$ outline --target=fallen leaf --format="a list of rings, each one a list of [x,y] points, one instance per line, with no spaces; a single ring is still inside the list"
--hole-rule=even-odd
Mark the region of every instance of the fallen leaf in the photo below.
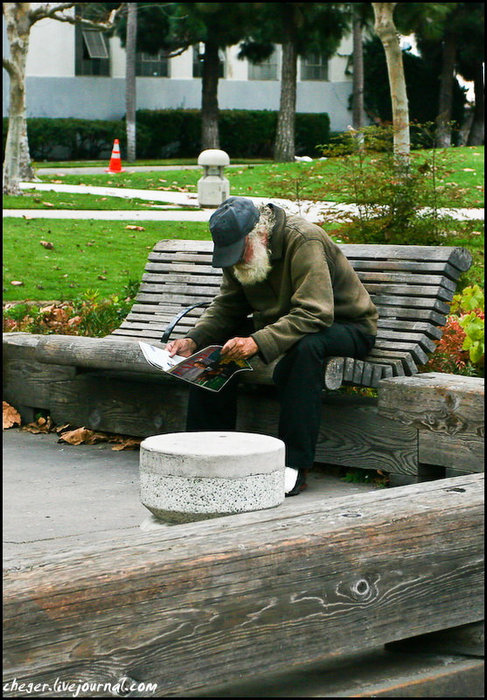
[[[10,285],[11,284],[13,286],[23,286],[24,283],[21,281],[11,281]]]
[[[125,228],[129,230],[131,230],[144,231],[145,229],[144,227],[136,225],[127,225]]]
[[[40,244],[47,249],[53,249],[54,247],[53,243],[41,239]]]
[[[97,433],[84,427],[82,427],[63,433],[57,442],[66,442],[73,445],[86,444],[94,444],[101,441],[107,441],[107,436],[102,433]]]
[[[21,419],[20,415],[17,410],[5,401],[3,401],[3,431],[16,425],[21,425]]]
[[[27,424],[21,430],[35,434],[46,434],[52,432],[54,425],[52,420],[50,416],[48,416],[47,419],[43,417],[39,417],[37,421]]]
[[[101,280],[105,280],[108,278],[104,275],[98,275],[98,279]]]
[[[142,439],[128,438],[119,443],[112,447],[112,450],[117,451],[121,451],[127,449],[135,449],[139,448]]]
[[[41,203],[46,206],[49,207],[54,207],[54,204],[51,203],[46,201],[42,201]]]
[[[475,172],[475,169],[469,168],[463,168],[462,170],[465,172]]]

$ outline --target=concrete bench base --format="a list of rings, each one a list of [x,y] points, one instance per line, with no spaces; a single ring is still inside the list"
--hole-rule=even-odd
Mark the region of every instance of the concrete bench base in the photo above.
[[[142,503],[159,519],[171,522],[186,522],[278,506],[284,499],[284,464],[285,452],[284,443],[276,438],[249,433],[229,432],[196,432],[192,433],[173,433],[153,436],[143,441],[140,447],[140,487]]]

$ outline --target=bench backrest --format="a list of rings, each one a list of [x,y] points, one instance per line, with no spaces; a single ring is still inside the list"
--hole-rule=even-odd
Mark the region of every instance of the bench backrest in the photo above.
[[[340,246],[369,292],[379,311],[378,335],[375,347],[364,361],[345,358],[340,365],[344,383],[367,386],[376,386],[382,377],[415,374],[435,348],[435,341],[440,339],[459,276],[470,267],[472,260],[470,253],[464,248],[422,246],[345,244]],[[130,313],[113,335],[149,340],[160,340],[165,328],[175,315],[192,304],[212,300],[220,288],[221,272],[211,266],[212,241],[163,240],[158,242],[149,255],[138,294]],[[188,313],[173,331],[171,338],[183,337],[203,312],[203,308],[197,308]]]

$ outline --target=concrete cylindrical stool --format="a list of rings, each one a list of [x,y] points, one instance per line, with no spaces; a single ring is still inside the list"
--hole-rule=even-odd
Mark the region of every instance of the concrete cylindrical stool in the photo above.
[[[189,432],[157,435],[145,439],[140,446],[140,485],[141,501],[157,518],[172,522],[184,522],[274,507],[284,500],[285,445],[280,439],[258,434],[237,432]]]

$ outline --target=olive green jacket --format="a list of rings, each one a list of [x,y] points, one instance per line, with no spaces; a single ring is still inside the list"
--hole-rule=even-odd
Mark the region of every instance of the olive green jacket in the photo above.
[[[335,321],[356,325],[367,334],[376,335],[378,312],[349,262],[340,249],[320,227],[296,215],[290,215],[278,206],[270,204],[276,219],[270,239],[272,269],[265,281],[249,285],[242,285],[236,280],[231,268],[225,268],[219,293],[187,336],[195,341],[198,347],[224,342],[242,325],[248,315],[252,314],[255,332],[250,335],[255,341],[264,360],[268,363],[284,353],[304,335],[323,330]]]

